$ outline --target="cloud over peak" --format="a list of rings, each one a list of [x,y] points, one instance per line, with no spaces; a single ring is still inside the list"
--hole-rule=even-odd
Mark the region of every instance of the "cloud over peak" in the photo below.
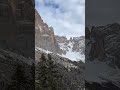
[[[80,36],[85,34],[85,29],[84,31],[85,27],[85,0],[65,0],[67,1],[63,0],[37,0],[35,1],[36,5],[36,8],[40,14],[44,21],[45,22],[50,26],[52,26],[54,28],[55,34],[62,36],[72,37],[76,36]]]

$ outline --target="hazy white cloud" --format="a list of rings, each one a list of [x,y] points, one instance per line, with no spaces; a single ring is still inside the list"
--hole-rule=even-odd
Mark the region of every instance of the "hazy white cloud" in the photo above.
[[[85,28],[85,0],[36,0],[36,8],[40,14],[44,21],[45,22],[50,26],[52,26],[54,28],[55,34],[59,35],[63,35],[68,37],[79,36],[84,35],[85,33],[84,26]]]

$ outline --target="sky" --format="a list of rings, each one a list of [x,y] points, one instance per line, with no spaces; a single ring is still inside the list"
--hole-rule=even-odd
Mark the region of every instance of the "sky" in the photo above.
[[[85,5],[86,9],[86,13],[85,11],[86,15],[85,17],[86,21],[86,26],[99,26],[115,23],[120,23],[120,0],[86,0],[86,7]]]
[[[49,24],[48,25],[53,27],[54,29],[55,34],[61,36],[66,36],[67,38],[71,37],[75,37],[85,35],[85,0],[35,0],[35,7],[39,13],[45,23]]]

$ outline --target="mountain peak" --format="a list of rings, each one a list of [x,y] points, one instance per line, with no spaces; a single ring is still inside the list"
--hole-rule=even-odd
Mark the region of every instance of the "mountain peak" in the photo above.
[[[59,36],[54,34],[54,30],[53,27],[49,27],[46,22],[45,24],[44,22],[41,18],[39,14],[38,16],[38,12],[36,10],[37,15],[36,13],[36,19],[35,17],[36,21],[35,40],[36,47],[38,47],[44,49],[44,50],[52,52],[57,55],[58,54],[64,57],[68,58],[72,60],[77,60],[79,59],[84,61],[84,38],[83,36],[77,37],[71,37],[70,39],[66,39],[68,38],[64,36]]]

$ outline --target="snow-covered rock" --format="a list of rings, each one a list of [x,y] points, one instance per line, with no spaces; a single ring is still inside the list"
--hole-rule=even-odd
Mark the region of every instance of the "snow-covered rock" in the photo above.
[[[85,50],[84,52],[85,48],[85,42],[84,38],[86,37],[83,36],[79,37],[75,37],[68,39],[64,37],[56,36],[57,38],[56,37],[59,46],[60,48],[64,53],[62,53],[62,56],[70,59],[74,61],[76,61],[80,60],[84,62],[85,62],[85,55],[84,54]]]

